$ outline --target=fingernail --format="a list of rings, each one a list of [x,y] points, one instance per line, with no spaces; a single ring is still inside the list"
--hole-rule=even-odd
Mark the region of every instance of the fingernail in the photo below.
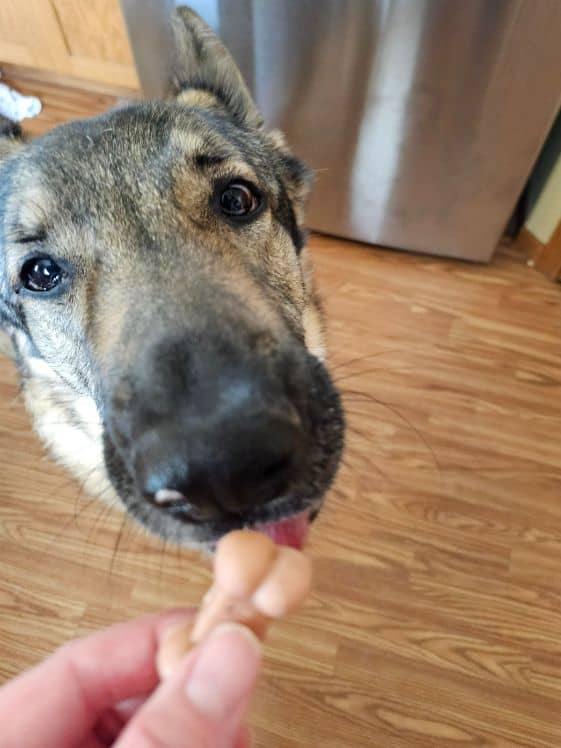
[[[181,663],[192,645],[190,638],[192,627],[192,622],[186,623],[182,623],[172,626],[164,632],[161,638],[156,658],[156,666],[161,679],[163,680],[170,676]]]
[[[261,658],[261,647],[259,641],[249,629],[236,624],[224,624],[217,627],[214,631],[201,645],[186,685],[186,694],[193,706],[208,719],[216,721],[224,720],[233,715],[242,702],[248,698],[258,675]]]

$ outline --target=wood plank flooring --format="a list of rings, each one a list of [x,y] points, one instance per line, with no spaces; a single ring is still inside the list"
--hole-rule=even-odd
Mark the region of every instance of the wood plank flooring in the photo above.
[[[267,648],[266,668],[252,718],[260,748],[345,747],[408,748],[478,746],[523,746],[559,748],[561,739],[561,289],[528,268],[514,250],[503,248],[489,267],[415,256],[318,237],[311,240],[329,320],[331,357],[335,376],[344,393],[349,429],[344,466],[308,547],[315,564],[315,589],[305,610],[274,629]],[[22,407],[12,363],[0,359],[0,676],[4,679],[39,660],[65,639],[140,613],[198,601],[210,578],[204,564],[196,557],[147,537],[121,515],[86,496],[67,474],[45,457]],[[105,108],[111,97],[28,84],[45,99],[45,112],[31,127],[36,134],[51,123]]]

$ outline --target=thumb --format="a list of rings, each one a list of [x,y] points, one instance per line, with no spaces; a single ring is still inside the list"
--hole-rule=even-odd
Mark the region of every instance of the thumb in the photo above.
[[[114,748],[201,748],[230,748],[234,746],[249,707],[261,663],[261,646],[256,637],[247,628],[234,624],[226,624],[216,628],[202,644],[162,683],[129,723]]]

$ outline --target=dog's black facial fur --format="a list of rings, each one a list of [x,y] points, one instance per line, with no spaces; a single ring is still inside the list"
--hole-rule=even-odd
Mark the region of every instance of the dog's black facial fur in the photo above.
[[[308,169],[288,151],[278,134],[267,133],[237,72],[221,46],[193,13],[182,13],[191,60],[176,78],[186,87],[176,101],[138,104],[56,129],[31,144],[23,144],[16,129],[0,122],[0,316],[16,345],[28,406],[58,456],[82,477],[85,463],[50,429],[46,401],[65,411],[67,426],[97,442],[92,447],[126,509],[151,530],[180,543],[213,544],[224,531],[247,524],[271,521],[302,511],[316,513],[337,469],[343,442],[343,418],[338,396],[324,365],[318,360],[320,316],[305,249],[301,210],[310,179]],[[163,480],[185,485],[197,454],[222,472],[218,487],[204,487],[198,505],[159,506],[144,480],[159,469],[148,454],[137,455],[148,434],[163,434],[169,426],[174,436],[166,445],[183,463]],[[65,281],[55,293],[22,292],[21,272],[27,259],[50,256],[65,268]],[[217,208],[217,194],[230,182],[250,184],[259,196],[259,209],[243,221],[232,220]],[[215,417],[223,394],[244,391],[212,433],[200,427]],[[100,422],[99,433],[80,415],[85,406]],[[201,452],[194,437],[211,440]],[[253,434],[245,422],[244,414],[257,425]],[[203,470],[206,481],[213,483],[212,470]],[[222,443],[220,433],[228,433],[229,444]],[[241,476],[235,462],[246,465]],[[251,454],[260,464],[251,466]]]

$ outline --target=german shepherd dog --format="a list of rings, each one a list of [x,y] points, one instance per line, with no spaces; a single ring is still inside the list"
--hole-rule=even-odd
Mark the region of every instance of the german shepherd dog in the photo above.
[[[54,456],[81,480],[89,492],[109,495],[151,532],[182,545],[211,549],[222,534],[239,527],[259,527],[279,541],[300,546],[336,472],[343,445],[344,423],[340,400],[325,365],[322,317],[305,245],[302,211],[311,180],[310,170],[290,152],[279,132],[268,132],[232,59],[219,40],[193,11],[181,7],[174,19],[177,55],[169,101],[135,103],[90,119],[66,124],[27,144],[16,124],[0,121],[0,322],[11,337],[22,381],[23,396],[37,431]]]

